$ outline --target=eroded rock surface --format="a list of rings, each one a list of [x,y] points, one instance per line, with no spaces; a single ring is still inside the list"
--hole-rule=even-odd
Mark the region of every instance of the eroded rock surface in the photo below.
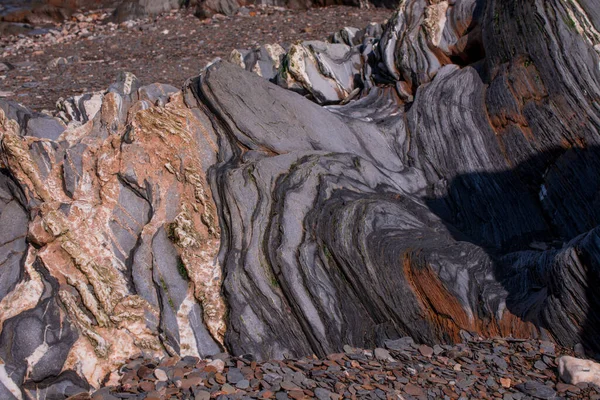
[[[387,25],[340,31],[331,43],[305,42],[286,49],[274,45],[253,51],[232,53],[234,64],[219,61],[179,90],[165,85],[144,85],[127,73],[106,91],[61,101],[54,118],[32,113],[17,104],[1,104],[0,244],[1,282],[0,380],[5,396],[42,398],[96,388],[110,380],[109,374],[130,357],[174,355],[204,357],[224,351],[263,359],[336,353],[345,345],[370,348],[407,335],[428,344],[459,341],[461,330],[487,337],[504,336],[550,339],[566,347],[580,342],[591,353],[600,351],[599,242],[600,35],[597,19],[588,2],[536,1],[404,1]]]

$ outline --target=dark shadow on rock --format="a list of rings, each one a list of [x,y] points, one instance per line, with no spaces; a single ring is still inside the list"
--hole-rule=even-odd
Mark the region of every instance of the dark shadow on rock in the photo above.
[[[492,259],[494,276],[507,291],[506,306],[511,313],[536,326],[544,337],[546,332],[561,345],[572,347],[580,341],[589,355],[598,358],[600,344],[600,147],[557,149],[536,155],[508,170],[496,172],[475,172],[458,175],[448,182],[444,195],[425,199],[428,207],[441,218],[455,240],[472,243],[484,249]]]

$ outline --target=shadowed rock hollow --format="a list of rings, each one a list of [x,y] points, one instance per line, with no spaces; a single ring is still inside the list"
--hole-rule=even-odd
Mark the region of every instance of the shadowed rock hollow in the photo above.
[[[218,62],[179,89],[160,84],[143,86],[129,73],[105,92],[87,94],[60,102],[55,117],[32,113],[15,103],[1,103],[0,271],[0,377],[2,398],[50,398],[105,384],[109,374],[131,356],[173,354],[207,356],[226,350],[238,355],[250,353],[260,359],[336,352],[345,344],[363,348],[406,335],[427,343],[456,341],[462,329],[486,336],[543,337],[568,347],[581,342],[590,352],[600,351],[600,297],[595,289],[600,281],[599,191],[600,87],[600,26],[594,1],[437,1],[405,0],[384,28],[373,24],[363,31],[347,28],[334,35],[334,43],[307,42],[284,49],[276,45],[232,53],[232,63]]]

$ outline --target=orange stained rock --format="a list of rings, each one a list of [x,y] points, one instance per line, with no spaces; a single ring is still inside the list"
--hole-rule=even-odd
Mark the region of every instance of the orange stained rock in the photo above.
[[[444,285],[428,263],[417,262],[408,251],[403,257],[403,267],[405,275],[419,302],[424,315],[431,323],[438,334],[445,333],[455,342],[461,342],[460,331],[464,330],[477,333],[485,337],[510,336],[518,338],[529,338],[536,330],[535,326],[515,316],[507,310],[503,311],[500,322],[494,318],[490,320],[482,320],[476,317],[477,313],[473,311],[474,319],[470,318],[461,302]]]

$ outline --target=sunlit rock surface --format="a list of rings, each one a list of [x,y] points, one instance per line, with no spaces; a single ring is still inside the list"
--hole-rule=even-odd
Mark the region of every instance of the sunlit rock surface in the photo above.
[[[370,348],[386,340],[409,335],[421,343],[453,342],[463,329],[485,336],[542,337],[569,347],[580,342],[592,353],[600,351],[600,227],[600,84],[600,27],[593,1],[417,1],[404,1],[387,25],[339,31],[330,43],[304,42],[285,49],[277,45],[232,53],[231,61],[214,63],[199,77],[186,82],[182,90],[159,84],[144,86],[128,73],[105,92],[87,94],[60,102],[54,117],[33,113],[14,103],[0,102],[1,159],[0,164],[0,398],[55,398],[107,383],[110,373],[131,356],[176,354],[206,356],[225,351],[264,359],[336,352],[344,345]]]

